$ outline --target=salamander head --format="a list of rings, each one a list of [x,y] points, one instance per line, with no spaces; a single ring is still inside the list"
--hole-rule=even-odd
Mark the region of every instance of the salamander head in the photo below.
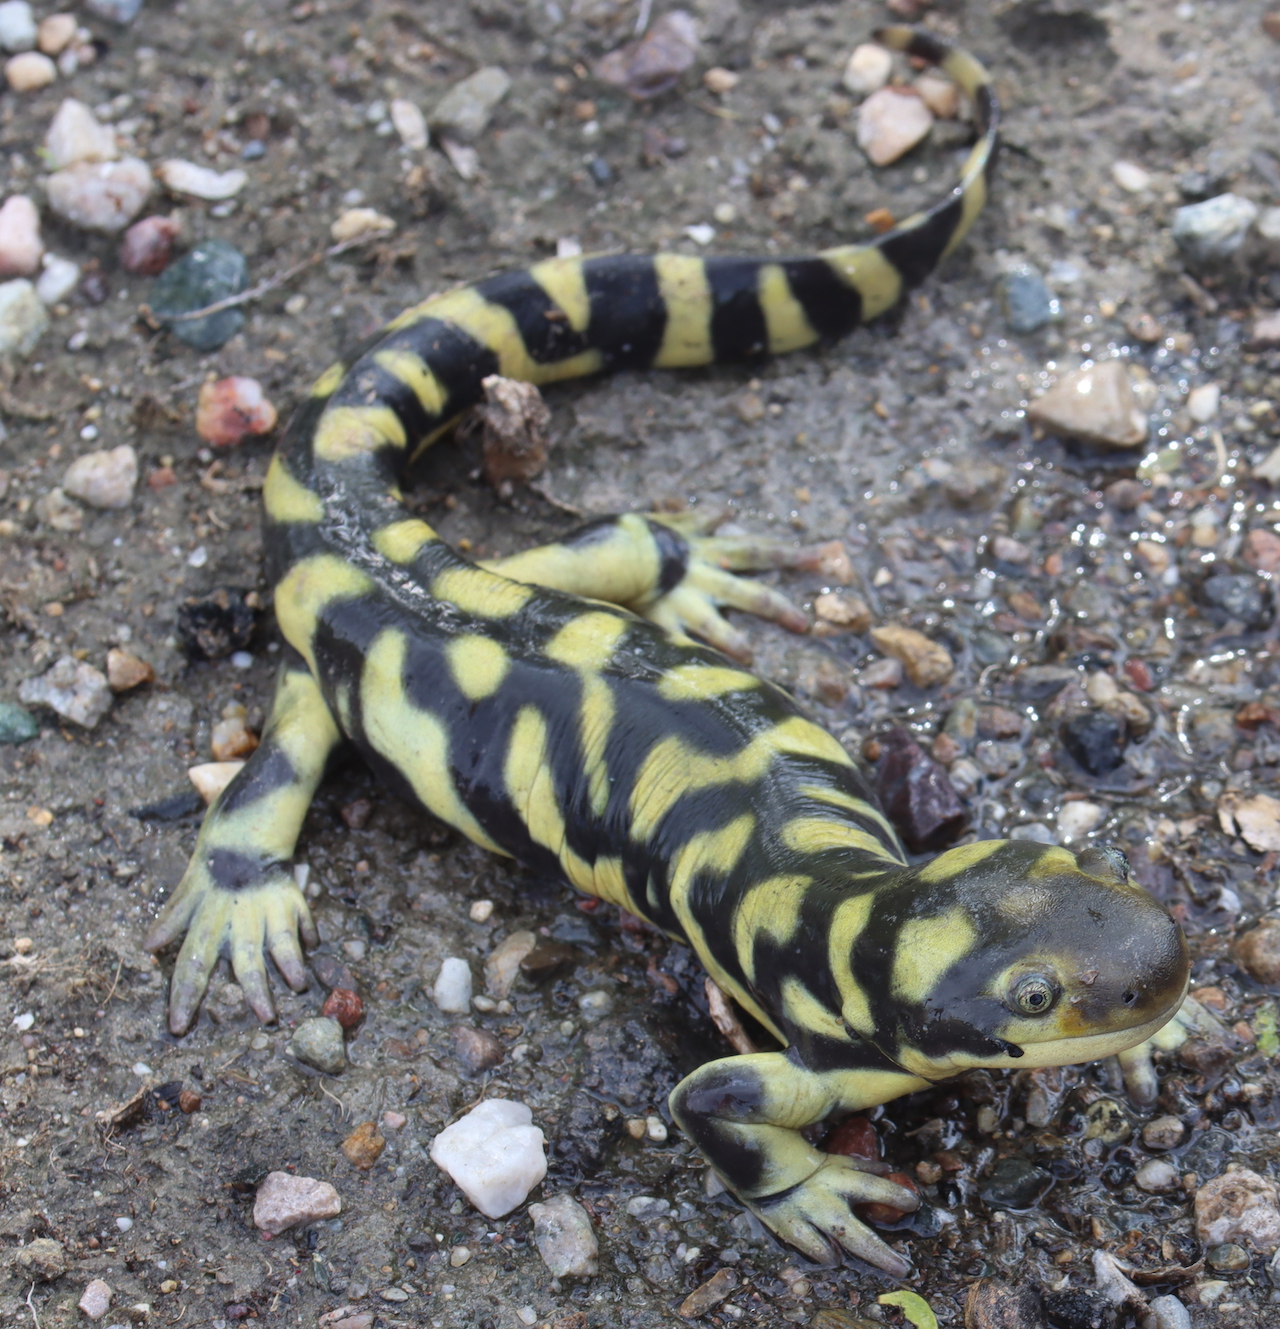
[[[960,846],[913,871],[899,890],[885,892],[882,908],[892,910],[895,895],[900,900],[889,987],[896,1032],[886,1040],[883,1020],[877,1020],[877,1043],[902,1066],[929,1079],[977,1066],[1033,1067],[1072,1064],[1111,1055],[1146,1040],[1176,1013],[1186,992],[1190,966],[1183,932],[1154,898],[1129,878],[1127,861],[1119,850],[1091,847],[1079,853],[1029,842],[993,841]]]

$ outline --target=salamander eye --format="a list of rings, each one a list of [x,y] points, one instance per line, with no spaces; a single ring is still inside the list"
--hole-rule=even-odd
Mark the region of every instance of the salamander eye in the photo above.
[[[1049,1011],[1055,1003],[1058,993],[1055,985],[1043,976],[1034,974],[1023,977],[1017,984],[1012,995],[1013,1004],[1022,1013],[1029,1016],[1039,1016]]]

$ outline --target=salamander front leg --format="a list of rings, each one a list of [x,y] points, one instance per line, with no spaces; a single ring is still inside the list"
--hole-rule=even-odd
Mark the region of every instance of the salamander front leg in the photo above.
[[[818,1122],[833,1111],[861,1109],[923,1086],[925,1082],[903,1073],[843,1071],[820,1074],[807,1070],[791,1052],[775,1052],[728,1058],[703,1065],[675,1087],[670,1100],[673,1115],[732,1192],[774,1232],[816,1262],[831,1263],[843,1249],[900,1278],[910,1265],[853,1214],[853,1205],[877,1201],[908,1212],[918,1208],[918,1198],[905,1188],[858,1168],[854,1160],[816,1150],[802,1137],[801,1128]]]
[[[303,662],[296,657],[283,665],[262,743],[206,815],[187,871],[144,942],[148,950],[159,950],[186,933],[171,979],[169,1023],[174,1034],[186,1032],[194,1017],[220,954],[229,952],[234,974],[255,1014],[266,1023],[275,1017],[263,955],[268,949],[285,980],[297,992],[308,985],[299,939],[311,947],[319,940],[308,906],[289,865],[301,827],[328,758],[341,736],[319,689]]]
[[[1225,1033],[1222,1024],[1210,1011],[1188,995],[1176,1014],[1149,1039],[1117,1055],[1125,1087],[1135,1104],[1145,1107],[1155,1103],[1159,1089],[1153,1058],[1155,1051],[1174,1052],[1196,1033],[1221,1041]]]
[[[800,548],[773,539],[716,537],[711,532],[715,523],[685,514],[627,514],[597,520],[560,542],[482,565],[515,580],[618,604],[678,634],[694,634],[736,659],[750,660],[747,638],[724,618],[721,608],[742,610],[801,634],[808,628],[808,618],[778,591],[736,574],[775,568],[818,569],[824,553],[815,547]]]

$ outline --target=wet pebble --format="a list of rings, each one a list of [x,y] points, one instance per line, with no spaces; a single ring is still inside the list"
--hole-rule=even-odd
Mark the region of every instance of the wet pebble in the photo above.
[[[1219,573],[1209,577],[1202,584],[1200,597],[1203,604],[1220,610],[1230,618],[1250,628],[1264,627],[1271,619],[1270,598],[1264,594],[1264,585],[1252,574]]]
[[[159,164],[156,174],[161,183],[172,193],[208,201],[225,201],[239,194],[247,182],[247,174],[238,168],[222,172],[182,159],[167,159]]]
[[[979,1192],[985,1203],[994,1208],[1019,1210],[1029,1208],[1038,1200],[1052,1180],[1050,1174],[1035,1166],[1025,1158],[1017,1155],[997,1160],[988,1178],[981,1185]]]
[[[57,171],[80,162],[102,162],[114,160],[119,156],[115,132],[110,126],[101,124],[88,106],[73,97],[63,100],[52,120],[45,139],[45,161],[50,170]]]
[[[863,687],[884,690],[891,690],[900,686],[904,677],[904,669],[900,660],[893,658],[886,658],[872,661],[857,674],[858,681]]]
[[[1138,1168],[1134,1176],[1135,1183],[1140,1189],[1150,1193],[1159,1193],[1174,1190],[1180,1185],[1180,1175],[1173,1165],[1162,1159],[1152,1159]]]
[[[1256,981],[1268,985],[1280,985],[1280,920],[1265,919],[1234,942],[1232,952],[1237,960]],[[1266,852],[1270,847],[1280,848],[1280,837],[1273,828],[1271,834],[1264,836],[1255,832],[1252,837],[1245,835],[1246,840],[1256,847],[1264,845],[1259,851]],[[1270,827],[1276,828],[1276,814],[1280,812],[1280,804],[1274,799],[1269,799],[1276,807],[1267,809],[1271,814]],[[1241,824],[1240,807],[1235,810],[1237,824]]]
[[[154,284],[150,304],[156,317],[167,324],[177,338],[198,351],[212,351],[226,343],[243,326],[245,315],[238,306],[195,319],[173,321],[173,316],[195,311],[239,293],[245,289],[248,277],[247,264],[243,254],[231,244],[217,239],[202,241],[182,258],[164,270]]]
[[[1189,1310],[1176,1296],[1169,1294],[1151,1299],[1149,1303],[1150,1316],[1143,1322],[1143,1329],[1193,1329]]]
[[[9,197],[0,209],[0,277],[31,276],[38,271],[43,253],[39,214],[35,204],[27,195],[17,194]]]
[[[447,957],[442,963],[432,990],[433,999],[438,1009],[447,1014],[465,1014],[470,1010],[473,987],[472,973],[467,960],[457,957]]]
[[[367,1121],[357,1125],[343,1141],[340,1147],[343,1154],[353,1166],[361,1170],[367,1171],[373,1168],[386,1148],[386,1141],[379,1131],[375,1121]]]
[[[1064,841],[1072,841],[1082,839],[1099,826],[1105,817],[1105,810],[1101,805],[1084,800],[1066,803],[1056,817],[1058,831]]]
[[[32,1240],[14,1252],[16,1262],[28,1276],[42,1282],[54,1281],[66,1273],[69,1265],[65,1249],[61,1243],[51,1238],[41,1237]]]
[[[431,129],[440,134],[466,143],[476,140],[485,130],[494,111],[510,89],[511,79],[501,67],[489,66],[479,70],[452,87],[435,107],[428,119]]]
[[[104,1316],[110,1307],[112,1296],[111,1286],[101,1279],[93,1279],[86,1286],[77,1305],[79,1310],[90,1320],[99,1320]]]
[[[94,508],[111,510],[127,507],[132,498],[138,475],[138,463],[136,451],[130,445],[124,444],[112,449],[88,453],[71,463],[64,475],[62,486],[64,492]]]
[[[337,1021],[344,1031],[349,1032],[357,1026],[363,1017],[363,1002],[358,993],[350,988],[336,987],[329,992],[322,1007],[321,1015]]]
[[[1146,441],[1148,433],[1147,417],[1140,408],[1126,366],[1119,359],[1110,359],[1065,375],[1028,408],[1028,418],[1050,433],[1059,433],[1107,448],[1119,450],[1138,447]]]
[[[1250,1267],[1252,1261],[1249,1252],[1237,1243],[1225,1243],[1209,1249],[1206,1254],[1206,1262],[1216,1272],[1240,1272]]]
[[[589,1023],[597,1021],[610,1013],[613,1008],[613,999],[610,993],[604,990],[594,990],[583,994],[578,1000],[578,1008],[583,1019]]]
[[[255,1226],[266,1233],[277,1235],[292,1228],[335,1217],[341,1213],[342,1205],[337,1190],[329,1183],[280,1171],[271,1171],[264,1179],[256,1194],[253,1215]]]
[[[106,677],[94,667],[69,655],[64,655],[44,674],[24,681],[19,688],[19,699],[26,704],[46,706],[65,719],[88,729],[94,728],[111,708],[112,694]]]
[[[688,1295],[678,1308],[678,1313],[683,1319],[692,1320],[705,1316],[723,1302],[738,1287],[739,1277],[736,1271],[730,1268],[721,1268],[709,1279]]]
[[[196,416],[196,431],[201,438],[215,447],[230,447],[241,443],[245,438],[270,432],[277,424],[277,412],[258,381],[250,377],[232,376],[202,384],[198,396]]]
[[[929,132],[933,123],[933,115],[921,97],[912,89],[882,87],[870,95],[861,105],[858,112],[857,143],[874,165],[883,166],[898,160],[920,142]]]
[[[523,976],[532,982],[539,983],[544,982],[562,972],[574,963],[580,954],[574,946],[552,939],[543,939],[521,959],[519,967]]]
[[[476,1208],[490,1218],[501,1218],[518,1206],[547,1173],[543,1132],[532,1124],[532,1113],[525,1104],[501,1099],[487,1099],[435,1137],[429,1150],[432,1161],[452,1178]]]
[[[55,255],[46,253],[43,258],[43,267],[35,287],[38,298],[47,306],[55,305],[68,297],[79,283],[81,275],[80,267],[71,260]]]
[[[977,1280],[969,1288],[964,1309],[964,1323],[967,1329],[1039,1329],[1044,1323],[1040,1292],[1034,1284],[1025,1282],[1017,1286],[990,1277]]]
[[[1197,1238],[1207,1248],[1231,1242],[1247,1244],[1267,1255],[1280,1248],[1280,1212],[1276,1185],[1270,1180],[1250,1170],[1242,1168],[1214,1178],[1202,1184],[1196,1192],[1194,1204]]]
[[[917,630],[899,625],[891,624],[870,630],[872,641],[881,652],[900,661],[912,683],[921,688],[931,687],[948,679],[954,670],[954,662],[949,650]]]
[[[155,215],[139,220],[129,227],[124,235],[120,252],[121,263],[127,271],[140,275],[153,276],[163,272],[170,263],[174,245],[181,232],[180,224],[169,217]]]
[[[259,745],[258,736],[246,726],[246,708],[238,703],[233,703],[224,709],[221,717],[212,727],[210,738],[211,751],[215,761],[224,762],[248,757]]]
[[[487,1031],[460,1024],[452,1032],[453,1051],[455,1058],[465,1074],[473,1076],[495,1067],[501,1063],[505,1056],[505,1050],[497,1037]]]
[[[10,58],[4,65],[5,78],[13,92],[23,93],[38,90],[52,84],[57,76],[57,69],[53,61],[41,52],[26,51]]]
[[[1102,711],[1086,711],[1068,720],[1062,727],[1061,734],[1064,745],[1072,757],[1091,775],[1102,776],[1116,769],[1124,760],[1125,731],[1122,723],[1114,717]]]
[[[1270,312],[1259,317],[1254,321],[1250,341],[1258,347],[1266,347],[1280,345],[1280,312]],[[1255,475],[1261,474],[1259,468],[1254,468]],[[1263,478],[1271,478],[1264,475]]]
[[[154,681],[155,675],[154,669],[149,663],[133,654],[115,646],[108,652],[106,676],[112,691],[118,693],[132,690],[137,687]]]
[[[876,773],[876,789],[883,807],[913,852],[937,851],[951,843],[962,831],[967,821],[967,815],[947,772],[924,752],[905,729],[894,727],[881,740],[881,754]]]
[[[1246,564],[1258,571],[1266,573],[1273,573],[1280,569],[1280,536],[1268,528],[1256,528],[1247,532],[1241,548],[1241,557]]]
[[[74,225],[101,232],[114,233],[126,227],[141,210],[152,189],[151,170],[144,162],[132,156],[116,161],[81,161],[57,171],[47,179],[46,186],[50,207],[58,215]]]
[[[569,1194],[561,1194],[530,1206],[528,1212],[534,1223],[534,1240],[541,1257],[553,1277],[559,1278],[567,1276],[592,1277],[597,1273],[599,1248],[590,1217],[585,1208]]]
[[[1230,258],[1242,245],[1258,213],[1257,205],[1250,200],[1233,193],[1224,194],[1178,208],[1174,213],[1172,227],[1173,238],[1186,258],[1197,264],[1214,264]]]
[[[345,1071],[346,1059],[342,1027],[336,1020],[326,1017],[311,1017],[300,1022],[294,1032],[287,1049],[297,1060],[326,1074],[336,1075]]]
[[[643,36],[606,55],[596,63],[593,72],[597,78],[621,89],[636,100],[643,101],[669,90],[696,61],[699,47],[699,39],[696,21],[688,12],[676,8],[660,16]]]
[[[1011,330],[1019,334],[1034,332],[1050,323],[1059,316],[1060,307],[1038,271],[1029,265],[1020,265],[1001,276],[998,285],[998,292],[1002,310]]]
[[[24,708],[12,702],[0,702],[0,744],[17,744],[28,741],[39,734],[39,724],[35,717]]]
[[[40,51],[52,57],[60,55],[70,44],[75,37],[78,25],[74,15],[66,13],[54,13],[41,20],[37,28],[37,46]]]
[[[484,967],[486,988],[490,995],[499,1000],[507,996],[518,973],[520,961],[537,945],[537,938],[534,933],[527,931],[518,931],[511,934],[496,946],[487,958]]]
[[[1156,1118],[1144,1125],[1142,1129],[1142,1139],[1145,1146],[1150,1149],[1168,1150],[1176,1147],[1185,1139],[1186,1127],[1178,1117],[1166,1114]]]
[[[849,57],[841,79],[844,88],[856,96],[864,97],[882,88],[888,83],[893,68],[893,57],[888,49],[876,43],[864,43],[855,48]]]
[[[23,277],[0,284],[0,356],[11,355],[24,358],[30,354],[49,325],[49,316],[32,283]]]

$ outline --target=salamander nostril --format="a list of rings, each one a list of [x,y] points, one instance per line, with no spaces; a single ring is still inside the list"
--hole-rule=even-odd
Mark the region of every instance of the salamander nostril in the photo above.
[[[1122,1002],[1127,1006],[1131,1006],[1137,1001],[1137,993],[1131,990],[1127,990],[1122,995]]]

